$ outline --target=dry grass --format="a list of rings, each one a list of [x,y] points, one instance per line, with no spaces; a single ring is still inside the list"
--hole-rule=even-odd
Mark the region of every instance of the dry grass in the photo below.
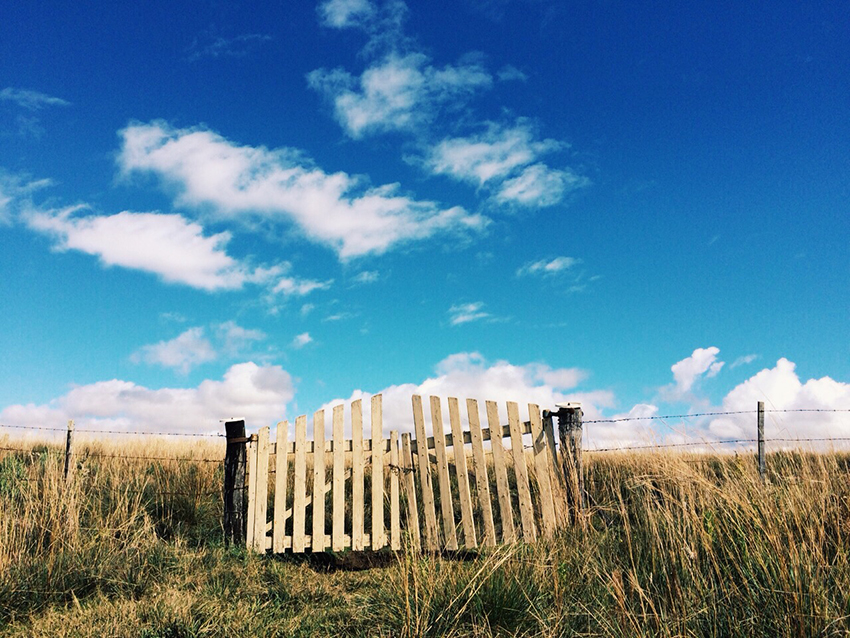
[[[31,454],[2,453],[0,461],[0,634],[20,636],[126,636],[130,637],[343,635],[364,636],[555,636],[569,635],[638,636],[836,636],[850,633],[850,457],[837,453],[779,453],[768,456],[770,481],[763,485],[750,457],[655,454],[591,455],[587,465],[587,487],[592,503],[584,523],[535,546],[516,544],[468,558],[429,557],[406,552],[370,570],[348,572],[346,558],[261,558],[222,546],[220,524],[220,466],[212,463],[116,459],[97,455],[222,457],[222,445],[141,441],[91,444],[79,456],[76,480],[68,487],[63,481],[60,450],[38,445]]]

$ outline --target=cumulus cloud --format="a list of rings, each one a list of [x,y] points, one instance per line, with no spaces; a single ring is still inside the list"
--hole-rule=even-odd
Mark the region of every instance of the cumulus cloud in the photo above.
[[[173,368],[184,374],[188,373],[192,367],[216,359],[217,354],[211,343],[205,338],[203,327],[195,327],[187,330],[173,339],[144,346],[131,356],[131,360]]]
[[[572,268],[581,262],[581,260],[573,257],[562,256],[551,259],[546,259],[529,262],[525,264],[517,270],[517,276],[535,275],[550,276],[562,273]]]
[[[358,79],[343,69],[318,69],[308,75],[309,85],[332,102],[336,118],[347,134],[356,139],[371,134],[392,131],[417,131],[434,117],[437,110],[444,106],[456,108],[476,91],[492,85],[492,76],[478,64],[447,65],[440,68],[431,65],[428,57],[421,53],[398,54],[394,52],[367,68]]]
[[[520,413],[523,419],[527,419],[527,403],[534,403],[545,409],[553,409],[556,403],[567,401],[581,401],[586,414],[597,416],[599,409],[613,404],[613,395],[607,391],[575,392],[575,386],[586,376],[583,371],[572,368],[554,368],[538,363],[515,365],[505,361],[489,362],[478,352],[462,352],[448,356],[435,367],[434,374],[420,382],[389,386],[379,391],[382,395],[385,430],[396,429],[403,432],[413,431],[411,396],[417,394],[424,397],[425,415],[429,432],[431,428],[427,396],[454,397],[460,399],[462,419],[466,422],[466,398],[479,399],[482,423],[486,428],[486,416],[483,411],[485,400],[498,401],[502,422],[507,423],[505,401],[517,401],[520,405]],[[346,401],[363,399],[364,424],[368,424],[369,394],[358,389]],[[449,427],[447,406],[443,403],[444,427]],[[327,410],[343,400],[334,400],[324,406]]]
[[[491,314],[483,310],[484,302],[472,302],[453,305],[449,310],[450,324],[454,326],[481,320],[493,318]]]
[[[60,98],[52,96],[34,90],[9,87],[0,90],[0,101],[5,101],[14,103],[19,107],[31,111],[36,111],[49,106],[69,106],[70,102]]]
[[[118,162],[125,173],[151,172],[179,190],[178,203],[188,206],[211,206],[217,216],[224,218],[264,219],[291,223],[310,239],[333,248],[342,259],[384,252],[402,242],[424,239],[438,232],[481,230],[487,223],[487,219],[457,207],[442,209],[433,201],[418,201],[400,193],[398,184],[365,188],[363,180],[341,172],[329,174],[312,165],[293,149],[270,150],[263,147],[239,146],[210,131],[202,129],[175,129],[162,122],[130,125],[120,133],[123,140]]]
[[[248,427],[269,425],[286,416],[286,405],[294,398],[294,386],[291,376],[279,366],[260,366],[250,361],[230,366],[222,380],[205,380],[194,388],[172,388],[150,389],[131,382],[114,379],[76,387],[64,395],[46,404],[10,405],[0,412],[2,422],[20,425],[63,425],[69,419],[75,420],[78,429],[137,430],[156,432],[220,432],[219,418],[246,417]]]
[[[219,349],[232,357],[243,356],[247,350],[251,348],[255,343],[266,339],[267,335],[260,330],[254,329],[247,329],[230,320],[213,326],[213,330],[219,344]]]
[[[124,212],[113,215],[76,215],[84,207],[77,206],[58,210],[31,210],[26,217],[26,223],[32,229],[52,237],[57,250],[76,250],[97,256],[104,265],[136,269],[156,274],[168,283],[178,283],[205,290],[238,289],[248,282],[262,282],[275,273],[274,269],[251,269],[228,254],[225,249],[232,235],[227,232],[207,236],[200,225],[175,214]]]
[[[675,383],[661,388],[662,396],[669,400],[680,400],[689,396],[694,385],[702,378],[710,378],[716,376],[725,363],[716,359],[720,349],[714,347],[695,349],[692,355],[674,364],[671,368]]]
[[[845,437],[850,436],[850,421],[846,412],[771,413],[770,410],[797,410],[801,409],[830,410],[850,410],[850,383],[839,382],[829,377],[801,381],[795,370],[795,364],[785,358],[780,358],[773,368],[765,368],[737,386],[724,397],[722,404],[723,411],[755,410],[758,401],[764,401],[766,410],[765,427],[765,438],[794,438]],[[708,430],[713,436],[724,438],[754,438],[756,428],[754,415],[742,415],[746,418],[732,416],[715,418],[709,423]]]

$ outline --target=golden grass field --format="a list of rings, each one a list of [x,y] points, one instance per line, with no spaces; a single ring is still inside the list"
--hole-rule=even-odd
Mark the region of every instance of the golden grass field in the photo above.
[[[582,522],[546,542],[505,546],[473,555],[438,557],[405,552],[373,556],[367,565],[353,556],[261,557],[223,545],[221,527],[221,464],[201,461],[223,457],[223,443],[153,440],[79,442],[75,480],[67,486],[63,479],[63,451],[58,447],[0,438],[0,446],[28,447],[28,452],[0,452],[0,634],[11,636],[183,637],[205,636],[843,636],[850,631],[850,456],[839,452],[769,454],[767,484],[760,482],[752,456],[657,453],[586,454],[585,459],[589,508]],[[111,458],[115,455],[194,458],[193,462]]]

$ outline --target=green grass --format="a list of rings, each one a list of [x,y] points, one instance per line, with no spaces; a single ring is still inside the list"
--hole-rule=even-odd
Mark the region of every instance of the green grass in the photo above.
[[[220,468],[216,464],[131,461],[80,456],[75,480],[69,488],[63,482],[60,450],[42,446],[29,453],[5,453],[0,462],[0,635],[125,637],[266,636],[840,636],[850,635],[850,459],[844,454],[777,453],[769,456],[769,483],[760,482],[751,457],[656,454],[588,455],[586,481],[591,507],[583,523],[532,546],[517,544],[473,555],[436,557],[404,552],[374,560],[368,570],[351,555],[311,557],[259,557],[222,544],[220,524]],[[199,446],[170,447],[150,456],[178,454],[198,458],[221,454]],[[89,448],[93,452],[116,450],[104,444]]]

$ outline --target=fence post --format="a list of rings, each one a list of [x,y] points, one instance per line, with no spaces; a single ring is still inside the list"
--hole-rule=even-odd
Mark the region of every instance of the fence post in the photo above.
[[[72,480],[74,467],[73,440],[74,430],[75,424],[73,420],[69,420],[67,425],[66,448],[65,453],[64,476],[66,483]]]
[[[573,521],[578,521],[580,513],[584,506],[584,484],[582,454],[582,411],[579,403],[572,403],[558,404],[558,424],[561,455],[561,462],[566,490],[568,510]]]
[[[764,430],[764,402],[759,401],[757,405],[757,414],[758,412],[757,423],[758,451],[758,469],[761,480],[764,481],[766,477],[765,443]]]
[[[245,420],[234,420],[225,422],[227,442],[224,464],[224,487],[223,491],[224,505],[223,523],[225,540],[226,544],[244,545],[246,536],[246,501],[245,478],[247,455],[246,447]]]

